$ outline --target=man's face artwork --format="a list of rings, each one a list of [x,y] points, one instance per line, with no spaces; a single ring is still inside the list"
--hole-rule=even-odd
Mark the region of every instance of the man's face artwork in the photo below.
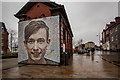
[[[25,45],[26,45],[26,46],[28,53],[29,58],[35,61],[41,60],[44,56],[46,52],[47,47],[49,43],[49,40],[47,40],[47,34],[45,33],[47,33],[45,28],[40,28],[40,29],[29,37],[28,40]]]

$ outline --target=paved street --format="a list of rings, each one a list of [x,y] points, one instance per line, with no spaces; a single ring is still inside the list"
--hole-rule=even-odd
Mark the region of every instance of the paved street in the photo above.
[[[120,66],[120,53],[118,52],[112,52],[104,51],[104,53],[103,51],[101,55],[103,59],[107,61],[117,65]]]
[[[119,67],[108,62],[101,59],[100,54],[103,52],[94,52],[96,53],[92,56],[91,54],[90,56],[86,54],[75,54],[73,55],[73,59],[71,63],[71,65],[65,66],[57,66],[41,65],[18,65],[17,63],[17,59],[15,58],[7,59],[3,59],[3,64],[2,77],[5,78],[117,78],[119,77],[120,79],[120,74],[117,73],[120,71],[120,67]]]

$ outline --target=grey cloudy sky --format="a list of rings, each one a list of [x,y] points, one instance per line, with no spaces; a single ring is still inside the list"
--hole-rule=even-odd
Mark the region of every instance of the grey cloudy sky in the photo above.
[[[104,28],[107,22],[108,24],[110,21],[114,21],[114,18],[118,16],[118,3],[116,2],[76,2],[78,3],[74,2],[70,2],[68,3],[64,3],[66,8],[69,19],[71,26],[74,36],[75,41],[80,40],[78,39],[83,39],[83,42],[92,41],[94,41],[97,45],[98,43],[98,37],[95,35],[99,34],[99,32],[101,33]]]
[[[118,3],[116,2],[57,2],[63,4],[65,7],[68,17],[69,21],[71,25],[71,28],[73,32],[75,41],[80,40],[78,39],[83,39],[83,41],[84,43],[88,41],[94,41],[97,45],[98,43],[98,37],[95,35],[99,34],[99,32],[101,33],[104,28],[107,22],[108,24],[110,21],[114,21],[114,18],[118,16]],[[21,7],[25,5],[26,2],[2,2],[2,21],[5,23],[8,30],[8,32],[11,28],[12,29],[17,31],[18,27],[17,23],[18,21],[18,19],[14,17],[14,14],[18,12],[21,8]]]

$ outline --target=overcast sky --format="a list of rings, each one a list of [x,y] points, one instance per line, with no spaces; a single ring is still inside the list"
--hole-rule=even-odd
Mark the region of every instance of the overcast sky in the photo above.
[[[100,35],[102,31],[105,27],[106,23],[108,23],[115,20],[113,19],[118,16],[118,3],[116,2],[79,2],[75,1],[77,2],[58,2],[56,3],[60,3],[64,5],[65,7],[68,18],[71,25],[71,28],[73,32],[74,36],[73,40],[74,39],[76,41],[80,39],[83,39],[83,43],[90,41],[92,41],[96,43],[97,45],[98,43],[98,37],[96,35],[100,33]],[[18,19],[14,17],[14,13],[15,14],[24,6],[26,2],[9,2],[5,1],[7,2],[2,2],[2,20],[5,24],[8,30],[8,31],[12,29],[17,31],[18,29],[18,24],[17,26]],[[1,2],[0,5],[1,6]],[[0,8],[1,11],[1,7]]]

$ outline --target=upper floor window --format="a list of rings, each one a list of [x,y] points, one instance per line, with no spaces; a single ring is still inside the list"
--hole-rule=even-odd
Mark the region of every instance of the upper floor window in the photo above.
[[[41,17],[45,17],[45,14],[41,14]]]
[[[63,27],[63,40],[65,40],[65,29]]]
[[[115,31],[117,31],[117,26],[116,29]]]
[[[117,35],[116,36],[116,40],[118,40]]]
[[[69,42],[69,33],[67,31],[67,42]]]
[[[112,36],[111,41],[113,41],[113,37]]]
[[[111,29],[110,34],[112,34],[112,30]]]
[[[39,7],[39,5],[36,6]]]

